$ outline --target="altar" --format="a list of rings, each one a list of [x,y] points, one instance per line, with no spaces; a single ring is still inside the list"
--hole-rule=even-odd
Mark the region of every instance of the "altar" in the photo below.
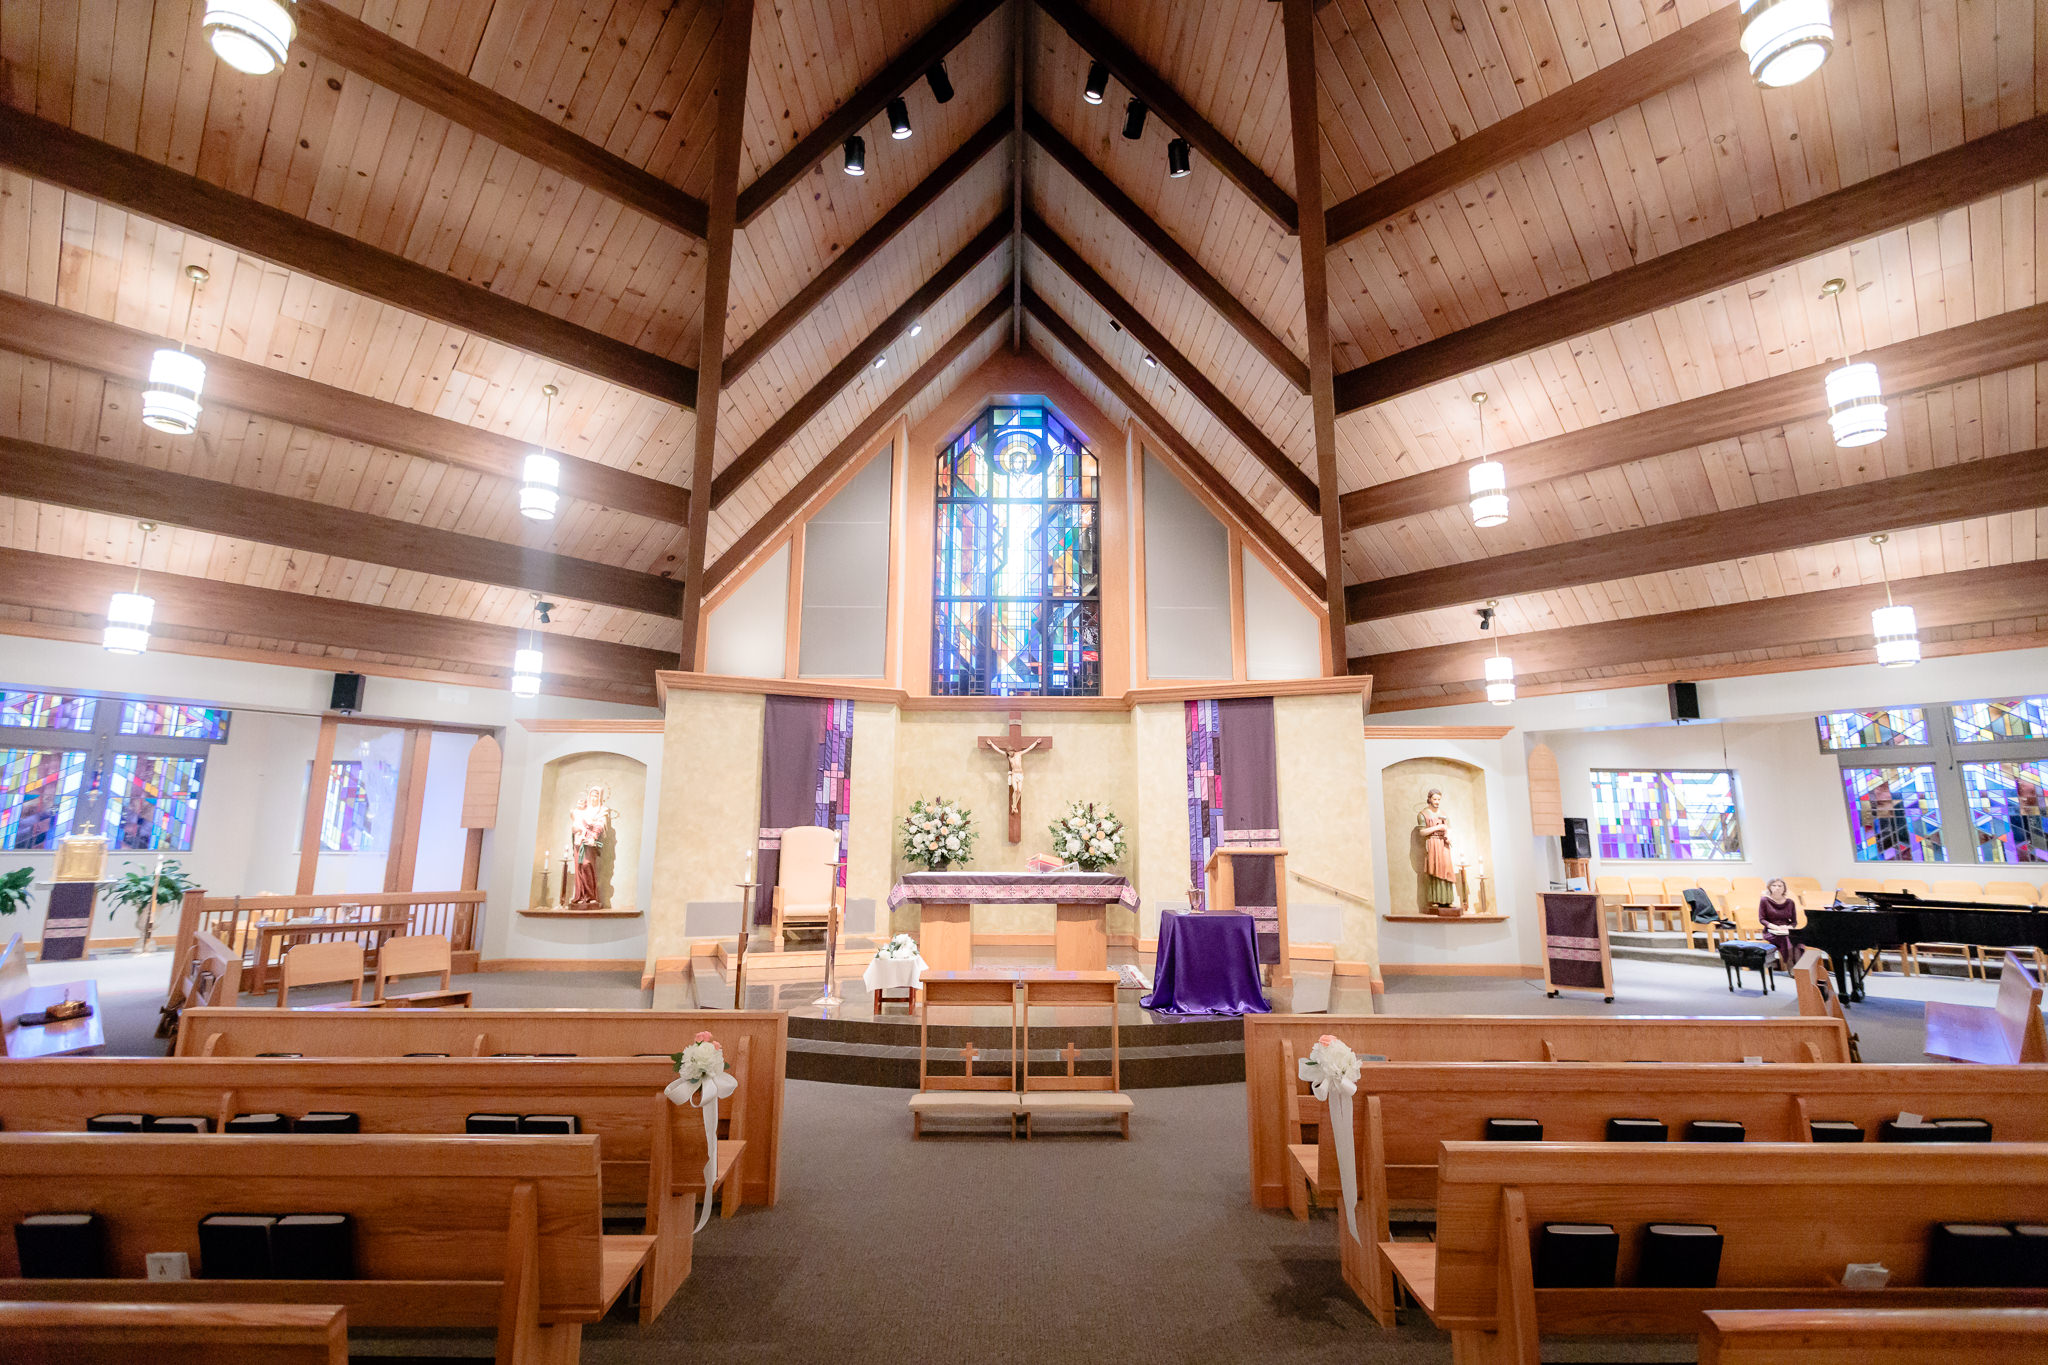
[[[906,873],[891,890],[886,903],[891,910],[911,900],[920,903],[918,944],[932,971],[965,971],[973,966],[972,905],[1054,905],[1055,968],[1070,971],[1099,971],[1107,968],[1107,908],[1114,903],[1136,911],[1141,901],[1126,877],[1112,873],[967,870]]]

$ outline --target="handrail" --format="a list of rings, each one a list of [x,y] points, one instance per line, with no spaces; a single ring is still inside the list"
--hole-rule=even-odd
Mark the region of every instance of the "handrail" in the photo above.
[[[1294,869],[1290,869],[1290,874],[1296,879],[1315,887],[1368,908],[1372,908],[1372,901],[1368,898]]]

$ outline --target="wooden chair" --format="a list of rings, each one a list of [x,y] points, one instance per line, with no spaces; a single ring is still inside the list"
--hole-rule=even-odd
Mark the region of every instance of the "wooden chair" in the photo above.
[[[1617,930],[1623,927],[1621,917],[1629,894],[1628,879],[1620,876],[1600,876],[1593,879],[1593,891],[1600,899],[1603,913],[1608,917],[1609,927]]]
[[[173,1304],[94,1302],[0,1302],[0,1357],[21,1365],[216,1365],[227,1360],[242,1365],[348,1365],[346,1311],[338,1306],[237,1304]]]
[[[374,999],[377,1004],[419,1008],[468,1007],[473,1002],[470,990],[450,990],[452,971],[452,950],[446,935],[399,935],[384,941],[377,955]],[[425,974],[439,974],[440,989],[397,996],[387,994],[387,983],[394,978]]]
[[[1731,879],[1730,885],[1728,905],[1746,904],[1754,910],[1759,904],[1766,892],[1767,880],[1759,877],[1742,877]],[[1790,894],[1790,886],[1788,881],[1788,894]]]
[[[1883,892],[1893,894],[1910,894],[1924,899],[1930,895],[1929,882],[1919,879],[1888,878],[1883,881],[1880,888]]]
[[[1827,903],[1827,895],[1818,879],[1804,876],[1787,878],[1787,889],[1800,908],[1802,924],[1807,912],[1824,907]]]
[[[291,987],[346,982],[352,987],[348,1005],[361,1004],[365,964],[365,953],[362,943],[346,940],[298,943],[285,953],[280,964],[277,1000],[277,1008],[289,1008],[288,996]],[[334,1008],[346,1006],[331,1005],[318,1008]]]
[[[2048,1028],[2042,1016],[2043,987],[2037,976],[2010,950],[2003,959],[1999,989],[1995,1004],[1988,1007],[1930,1001],[1925,1004],[1925,1054],[1957,1061],[1993,1064],[2048,1062]]]
[[[2033,884],[2021,881],[2001,880],[1988,882],[1984,886],[1985,898],[1997,900],[2003,903],[2031,905],[2042,903],[2043,894],[2048,894],[2048,888],[2037,889]]]
[[[1978,945],[1935,941],[1902,945],[1902,952],[1909,974],[1919,974],[1921,953],[1925,953],[1937,960],[1952,959],[1964,965],[1966,978],[1981,979],[1985,977],[1985,967]],[[1926,889],[1915,893],[1938,900],[1951,899],[1969,901],[1982,901],[1983,888],[1976,882],[1949,880],[1927,884]],[[1915,885],[1911,883],[1897,883],[1902,886]],[[1892,889],[1892,883],[1887,883],[1887,890]]]
[[[845,891],[835,883],[840,838],[834,829],[812,826],[785,829],[782,834],[773,903],[773,941],[779,944],[790,927],[828,927],[837,913],[839,923],[844,923]]]
[[[2048,1358],[2048,1310],[2037,1308],[1976,1309],[1962,1308],[1872,1308],[1711,1310],[1705,1313],[1706,1325],[1699,1334],[1699,1365],[1920,1365],[1937,1360],[1967,1360],[1973,1365],[2035,1365]]]
[[[1639,919],[1645,931],[1656,932],[1660,918],[1670,918],[1663,881],[1654,877],[1632,877],[1627,880],[1628,896],[1623,908],[1624,919],[1632,926]]]

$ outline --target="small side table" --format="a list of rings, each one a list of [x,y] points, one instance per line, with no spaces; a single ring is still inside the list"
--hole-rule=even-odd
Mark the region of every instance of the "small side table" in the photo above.
[[[907,992],[906,1002],[914,1011],[920,995],[920,983],[929,966],[921,956],[910,958],[872,958],[863,976],[864,985],[873,995],[873,1010],[878,1016],[888,992],[899,990]]]

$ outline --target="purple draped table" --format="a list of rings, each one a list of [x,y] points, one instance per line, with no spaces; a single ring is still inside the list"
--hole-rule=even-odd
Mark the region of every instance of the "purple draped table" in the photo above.
[[[1260,985],[1255,917],[1236,912],[1182,913],[1167,911],[1161,914],[1152,993],[1140,999],[1141,1007],[1158,1012],[1187,1015],[1236,1015],[1271,1012]]]

